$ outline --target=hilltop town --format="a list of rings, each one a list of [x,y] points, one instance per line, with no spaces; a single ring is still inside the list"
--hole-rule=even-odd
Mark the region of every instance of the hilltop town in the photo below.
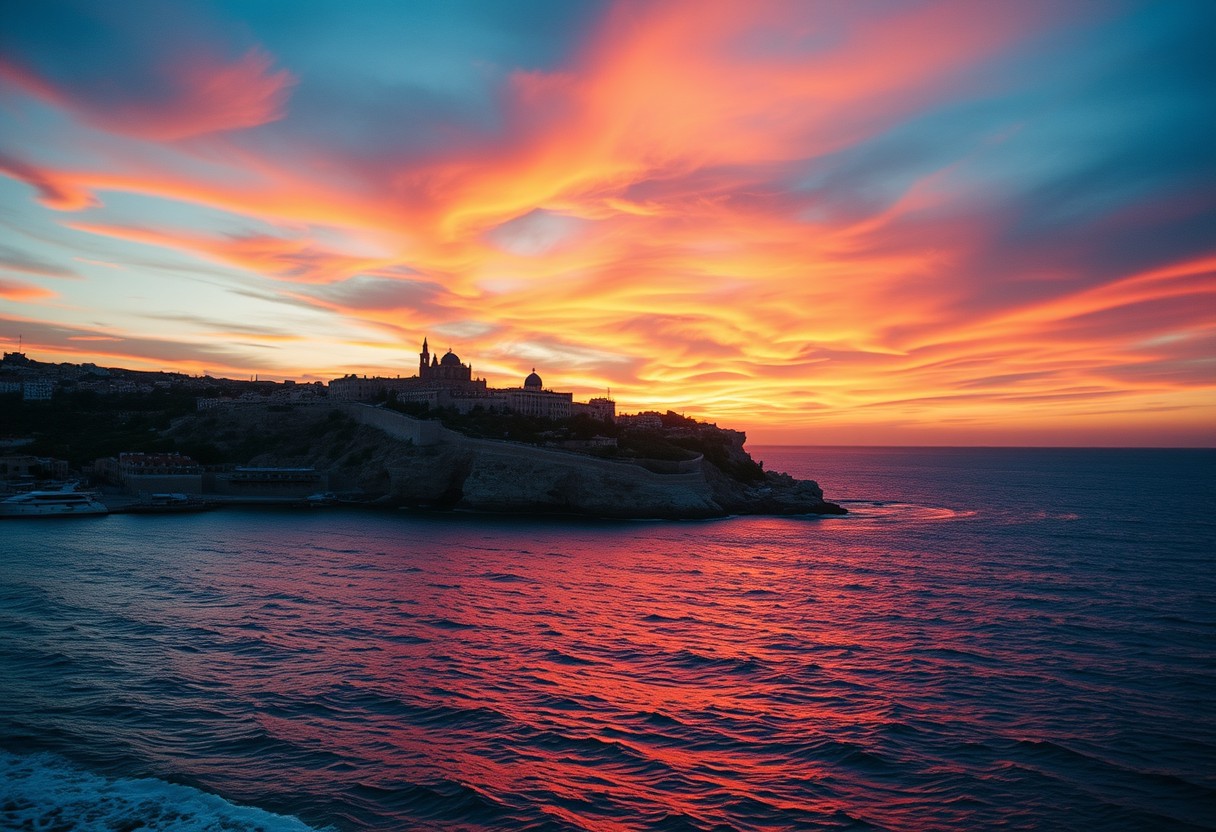
[[[743,449],[745,434],[667,412],[619,414],[608,396],[577,403],[571,393],[547,389],[535,369],[518,386],[492,387],[453,352],[432,355],[424,338],[416,375],[388,377],[347,374],[326,384],[237,380],[36,361],[21,353],[5,353],[0,366],[0,489],[14,492],[47,481],[79,477],[129,495],[168,491],[249,500],[297,499],[322,492],[369,504],[506,511],[549,511],[625,517],[708,517],[734,513],[842,513],[838,506],[823,501],[819,486],[767,471]]]

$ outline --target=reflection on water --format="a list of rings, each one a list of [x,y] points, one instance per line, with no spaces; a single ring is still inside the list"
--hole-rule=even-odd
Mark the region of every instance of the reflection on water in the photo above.
[[[0,737],[26,768],[30,751],[63,754],[99,777],[152,776],[336,829],[566,829],[979,828],[1004,824],[1042,829],[1204,828],[1214,796],[1211,643],[1213,578],[1202,543],[1213,527],[1179,495],[1177,522],[1165,532],[1087,492],[1091,478],[1048,506],[1014,470],[961,482],[954,457],[934,500],[911,501],[894,478],[890,498],[849,496],[847,518],[736,518],[702,523],[621,523],[340,513],[217,513],[184,517],[113,516],[91,524],[5,526],[9,552],[0,565]],[[820,467],[850,465],[845,452]]]

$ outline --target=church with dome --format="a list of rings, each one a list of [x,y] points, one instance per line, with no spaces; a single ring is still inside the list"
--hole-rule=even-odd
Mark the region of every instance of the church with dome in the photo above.
[[[547,390],[534,367],[520,387],[490,388],[485,379],[474,377],[471,365],[465,363],[450,349],[442,356],[430,352],[428,340],[424,337],[416,376],[402,378],[370,377],[353,374],[328,382],[330,396],[347,400],[369,402],[393,393],[399,401],[425,404],[432,409],[453,408],[464,414],[476,409],[517,413],[547,419],[564,419],[581,412],[609,422],[615,421],[615,403],[607,397],[593,398],[587,403],[573,402],[573,393]]]
[[[462,364],[458,356],[449,349],[441,358],[437,355],[430,355],[427,339],[425,337],[420,355],[418,379],[426,381],[445,381],[468,382],[472,381],[472,373],[471,366]]]

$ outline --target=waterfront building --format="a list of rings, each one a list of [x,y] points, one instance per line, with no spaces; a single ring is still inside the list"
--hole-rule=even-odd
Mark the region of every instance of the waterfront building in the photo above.
[[[214,476],[214,490],[220,494],[238,496],[285,497],[305,497],[324,490],[328,482],[327,477],[313,468],[267,467],[237,466],[232,471]]]
[[[171,492],[191,494],[201,494],[203,484],[202,467],[190,456],[179,453],[158,453],[124,452],[119,454],[117,462],[117,478],[130,493],[148,493]]]

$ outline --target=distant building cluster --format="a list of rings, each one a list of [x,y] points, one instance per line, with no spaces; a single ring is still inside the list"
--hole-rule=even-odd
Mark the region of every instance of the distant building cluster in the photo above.
[[[84,367],[95,368],[95,365],[67,365],[71,369],[49,368],[32,361],[22,352],[3,353],[3,358],[0,362],[0,394],[9,393],[19,393],[24,401],[48,401],[52,398],[57,385],[61,380],[69,378],[76,379],[85,374]]]
[[[314,402],[328,397],[323,382],[299,383],[289,380],[281,383],[269,382],[244,382],[245,387],[253,387],[237,394],[230,390],[227,394],[207,396],[196,397],[196,409],[200,411],[229,406],[248,404],[296,404]]]
[[[417,375],[406,377],[382,377],[351,374],[325,384],[319,381],[307,383],[220,379],[208,376],[194,377],[178,373],[137,371],[102,367],[92,364],[51,364],[31,360],[22,352],[4,353],[0,366],[0,394],[19,394],[24,401],[50,401],[60,392],[87,392],[102,396],[122,394],[151,394],[160,390],[193,393],[198,411],[247,404],[303,404],[331,398],[368,403],[392,394],[399,402],[423,404],[432,409],[449,408],[464,414],[479,408],[493,412],[509,412],[555,421],[582,413],[610,424],[617,421],[616,404],[610,397],[594,397],[586,402],[574,402],[572,393],[547,389],[535,369],[516,387],[492,388],[451,350],[442,355],[432,354],[424,337]]]
[[[22,352],[5,353],[0,361],[0,394],[19,394],[24,401],[52,401],[57,393],[89,393],[101,396],[130,394],[146,395],[161,391],[194,393],[198,410],[236,404],[293,404],[323,399],[328,395],[322,382],[307,383],[220,379],[207,376],[195,377],[179,373],[140,371],[100,367],[94,364],[52,364],[31,360]]]
[[[484,378],[474,378],[471,365],[465,364],[450,350],[441,357],[430,352],[428,342],[424,337],[417,376],[392,378],[350,375],[330,381],[328,386],[330,397],[353,401],[371,401],[391,393],[400,401],[420,403],[432,408],[452,408],[461,413],[467,413],[477,408],[493,411],[509,412],[548,419],[561,419],[583,413],[606,422],[616,421],[615,402],[606,397],[593,398],[585,403],[573,401],[573,393],[545,389],[541,377],[533,370],[518,388],[490,388]]]
[[[21,352],[3,353],[0,363],[0,394],[19,393],[24,401],[51,401],[58,390],[94,393],[98,395],[135,394],[147,394],[181,385],[201,386],[204,381],[175,373],[161,373],[107,369],[92,363],[74,364],[52,364],[34,361]]]
[[[646,411],[637,414],[629,415],[623,415],[618,418],[618,422],[624,426],[632,427],[640,429],[644,429],[657,430],[663,428],[662,415],[655,411]]]

